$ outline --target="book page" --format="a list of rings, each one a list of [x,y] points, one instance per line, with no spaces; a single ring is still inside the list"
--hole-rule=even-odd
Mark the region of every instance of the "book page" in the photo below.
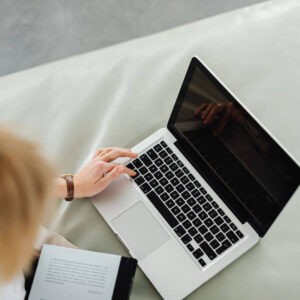
[[[29,300],[51,300],[70,299],[77,300],[81,299],[90,300],[111,299],[114,289],[119,268],[121,257],[117,255],[106,254],[97,252],[67,248],[49,245],[44,245],[31,289]]]

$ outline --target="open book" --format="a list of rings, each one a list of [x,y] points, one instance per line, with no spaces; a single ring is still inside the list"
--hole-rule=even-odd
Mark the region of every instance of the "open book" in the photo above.
[[[82,299],[89,300],[128,299],[129,297],[137,264],[136,259],[122,257],[117,255],[107,254],[96,252],[77,249],[60,247],[51,245],[44,245],[41,254],[35,274],[29,296],[29,300],[51,300],[70,299],[77,300]]]

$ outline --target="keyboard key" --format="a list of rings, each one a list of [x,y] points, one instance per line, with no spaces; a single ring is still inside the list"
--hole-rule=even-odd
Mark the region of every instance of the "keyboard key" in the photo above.
[[[199,213],[201,210],[201,208],[199,204],[197,204],[192,207],[192,208],[195,213]]]
[[[215,249],[219,247],[220,245],[220,244],[215,238],[210,244],[213,249]]]
[[[190,228],[192,225],[190,221],[188,220],[184,221],[182,224],[184,227],[186,229]]]
[[[141,159],[136,158],[138,159],[136,159],[132,162],[133,164],[136,168],[139,168],[143,165],[141,161],[139,160]]]
[[[213,234],[216,234],[221,230],[215,225],[211,227],[210,230]]]
[[[148,172],[147,168],[143,166],[143,167],[140,168],[139,171],[142,175],[146,174]]]
[[[151,191],[151,187],[147,184],[149,183],[144,183],[144,184],[140,186],[141,190],[146,194],[150,191]]]
[[[189,170],[185,167],[182,168],[185,174],[189,174]]]
[[[228,216],[224,216],[224,221],[225,219],[226,223],[230,223],[231,221],[231,220]]]
[[[167,179],[163,178],[159,180],[159,183],[163,186],[165,186],[167,183],[168,185],[168,183]]]
[[[163,189],[161,186],[157,186],[159,187],[155,188],[155,192],[159,195],[162,193],[163,193],[164,190]]]
[[[170,154],[172,154],[174,152],[168,147],[167,146],[166,151]]]
[[[177,205],[182,206],[185,202],[182,198],[178,198],[176,201]]]
[[[223,245],[227,250],[231,245],[231,244],[228,240],[224,240],[222,243],[222,247]]]
[[[190,174],[187,176],[191,179],[190,180],[194,181],[195,179],[195,177],[191,174]]]
[[[201,184],[196,180],[195,179],[194,183],[197,188],[200,188],[201,186]]]
[[[167,207],[172,208],[175,204],[173,200],[168,200],[166,203]]]
[[[179,194],[175,191],[174,191],[170,193],[171,198],[175,200],[179,197]]]
[[[178,158],[174,153],[170,156],[176,161],[178,160]]]
[[[142,177],[141,176],[137,177],[134,181],[136,182],[136,184],[140,185],[144,183],[145,181],[146,180]]]
[[[149,181],[153,179],[153,175],[150,173],[148,173],[145,175],[144,176],[147,181]]]
[[[150,172],[153,173],[154,173],[158,170],[156,166],[155,165],[151,165],[149,168]]]
[[[178,159],[177,164],[181,167],[183,167],[184,166],[182,162],[179,160]]]
[[[217,250],[216,248],[216,252],[218,255],[222,254],[226,249],[227,251],[227,248],[223,246],[219,247]]]
[[[188,244],[187,247],[189,250],[189,251],[193,252],[194,251],[194,247],[190,244]]]
[[[190,191],[194,189],[195,187],[195,185],[193,183],[189,182],[186,186],[186,188]]]
[[[214,219],[214,222],[218,225],[220,225],[224,222],[222,218],[220,217],[218,217]]]
[[[210,260],[213,260],[216,256],[216,255],[209,245],[208,244],[207,242],[204,242],[200,244],[201,249],[203,250],[205,254],[209,257]]]
[[[170,169],[175,172],[177,169],[178,171],[178,167],[179,168],[177,164],[174,163],[170,165]]]
[[[208,201],[212,201],[213,199],[209,194],[205,194],[207,195],[205,196]]]
[[[218,240],[219,241],[221,242],[222,241],[225,239],[225,235],[221,232],[217,234],[216,237]]]
[[[167,144],[163,141],[162,140],[160,144],[165,148],[167,147]]]
[[[146,152],[151,159],[154,160],[157,158],[158,158],[158,156],[153,149],[151,149]]]
[[[199,259],[204,253],[199,249],[197,249],[197,250],[193,252],[194,257],[197,259]]]
[[[201,234],[203,234],[207,232],[209,230],[203,225],[199,227],[198,230]]]
[[[126,165],[126,167],[132,170],[135,168],[133,164],[131,163],[130,163]]]
[[[225,234],[229,229],[228,225],[224,223],[224,224],[221,225],[220,228]]]
[[[231,223],[230,225],[231,229],[235,230],[233,231],[237,230],[237,228],[234,223]]]
[[[204,211],[201,211],[198,215],[201,220],[205,220],[208,216]]]
[[[158,145],[154,146],[155,151],[158,152],[162,150],[162,148],[160,144],[156,144]]]
[[[211,203],[214,208],[217,209],[219,207],[217,203],[214,201],[211,202]]]
[[[187,176],[183,176],[180,180],[183,184],[185,184],[189,182],[189,178],[188,180]]]
[[[168,194],[166,193],[164,193],[160,195],[160,198],[164,201],[168,200],[170,198]]]
[[[197,200],[200,205],[203,205],[206,201],[207,200],[203,197],[205,196],[201,196],[197,198]]]
[[[174,187],[170,184],[169,184],[165,186],[165,190],[169,193],[173,191],[174,189]]]
[[[186,232],[184,228],[180,225],[178,225],[174,230],[175,232],[178,236],[179,237],[183,236]]]
[[[194,236],[194,239],[198,244],[204,240],[202,236],[203,235],[197,234],[198,235]]]
[[[182,193],[182,197],[186,200],[187,199],[191,197],[189,196],[191,196],[189,192],[186,191]]]
[[[204,237],[206,240],[206,241],[210,242],[213,238],[213,235],[209,232],[205,234]]]
[[[239,238],[243,238],[244,237],[243,233],[239,230],[237,230],[236,233]]]
[[[176,190],[180,193],[181,193],[185,190],[183,185],[182,184],[178,184],[180,185],[176,186]]]
[[[174,215],[177,215],[180,211],[179,207],[178,206],[174,206],[171,210]]]
[[[160,167],[160,171],[164,173],[165,173],[170,170],[169,169],[166,165],[165,165],[163,165]]]
[[[177,219],[181,222],[185,220],[186,218],[186,217],[183,213],[179,213],[181,214],[177,215]]]
[[[169,180],[173,178],[174,176],[174,175],[171,171],[167,171],[169,172],[165,173],[165,175]]]
[[[164,161],[167,165],[169,165],[173,163],[173,159],[172,161],[171,156],[170,158],[169,156],[165,158]]]
[[[158,182],[154,179],[151,181],[150,181],[149,185],[150,184],[152,188],[156,188],[158,186]]]
[[[192,238],[187,234],[181,238],[182,242],[185,244],[189,243],[192,239]]]
[[[200,189],[201,193],[205,195],[207,192],[202,186]]]
[[[217,210],[220,215],[223,216],[225,215],[224,211],[220,208]]]
[[[191,209],[186,203],[185,205],[181,207],[182,211],[185,213],[189,212]]]
[[[163,175],[160,171],[156,171],[158,172],[154,173],[154,177],[158,180],[162,178],[163,176]]]
[[[179,182],[179,181],[175,176],[171,181],[170,179],[170,183],[174,186],[175,186],[180,183]]]
[[[193,236],[197,234],[199,232],[193,227],[188,230],[188,231],[191,236]]]
[[[212,220],[208,218],[208,219],[205,220],[204,223],[207,227],[210,227],[214,224]]]
[[[227,238],[231,241],[230,242],[234,244],[235,243],[239,240],[237,236],[235,235],[233,231],[230,231],[226,233]]]
[[[151,202],[156,208],[167,222],[173,228],[179,224],[178,220],[176,219],[163,203],[155,193],[156,192],[151,191],[151,192],[147,194],[147,196]]]
[[[196,201],[192,198],[189,198],[187,201],[187,202],[190,206],[194,206],[192,205],[196,204]]]
[[[200,192],[196,189],[195,189],[191,192],[192,194],[195,198],[199,196],[200,196]]]
[[[162,159],[168,156],[167,152],[164,150],[163,150],[159,152],[159,155]]]
[[[146,166],[150,166],[152,163],[152,162],[146,154],[143,154],[139,157],[140,159]]]
[[[206,264],[205,262],[201,257],[198,261],[203,268]]]
[[[154,162],[156,166],[161,167],[159,166],[163,165],[163,161],[159,158],[154,161]]]
[[[206,211],[210,211],[212,207],[209,203],[205,203],[203,206],[203,209]]]
[[[191,222],[195,225],[193,226],[199,227],[202,223],[200,219],[198,218],[195,219]]]
[[[218,216],[217,212],[214,210],[210,210],[208,214],[209,214],[210,217],[214,219],[214,218]]]
[[[187,217],[191,220],[195,219],[196,217],[195,213],[193,211],[189,211],[191,212],[187,213]]]

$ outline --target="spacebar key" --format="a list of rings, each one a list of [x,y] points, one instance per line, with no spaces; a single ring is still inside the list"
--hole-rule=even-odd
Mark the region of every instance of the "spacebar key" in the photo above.
[[[172,228],[173,228],[179,224],[179,223],[177,220],[170,212],[164,204],[160,199],[155,193],[156,192],[151,191],[151,192],[147,194],[147,196],[151,202],[156,208],[168,223]]]
[[[209,258],[211,260],[212,260],[217,256],[211,248],[206,242],[202,242],[204,243],[200,244],[201,249],[202,249]]]

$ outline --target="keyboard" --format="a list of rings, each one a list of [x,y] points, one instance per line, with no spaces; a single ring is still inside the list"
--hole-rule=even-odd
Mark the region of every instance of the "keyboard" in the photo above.
[[[132,177],[134,181],[162,216],[175,233],[179,240],[188,250],[193,258],[197,262],[199,266],[204,267],[244,237],[243,233],[238,228],[213,199],[213,198],[176,155],[165,141],[160,141],[151,148],[147,150],[138,157],[130,162],[127,167],[135,171],[137,175]]]

